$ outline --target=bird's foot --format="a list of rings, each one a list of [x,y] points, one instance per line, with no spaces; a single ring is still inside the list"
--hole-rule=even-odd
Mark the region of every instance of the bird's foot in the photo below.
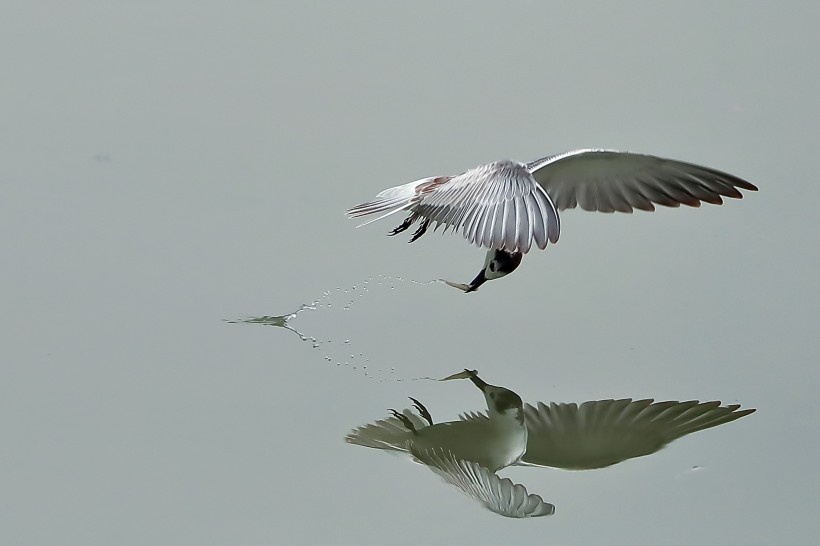
[[[429,225],[430,221],[429,219],[425,218],[421,223],[418,229],[414,233],[409,241],[410,244],[415,241],[423,235],[424,235]]]
[[[412,397],[408,397],[414,404],[414,406],[419,413],[431,426],[434,424],[431,416],[429,412],[425,406],[420,402],[416,399]]]
[[[413,223],[416,219],[414,215],[411,215],[405,219],[400,225],[392,230],[387,234],[390,236],[394,236],[408,229]]]
[[[389,409],[388,411],[403,424],[404,427],[414,434],[418,434],[414,424],[408,417],[403,414],[398,412],[394,409]]]

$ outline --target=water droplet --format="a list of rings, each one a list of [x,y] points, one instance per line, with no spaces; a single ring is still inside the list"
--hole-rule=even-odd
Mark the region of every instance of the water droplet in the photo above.
[[[345,344],[349,344],[350,342],[350,340],[348,339],[344,341]]]

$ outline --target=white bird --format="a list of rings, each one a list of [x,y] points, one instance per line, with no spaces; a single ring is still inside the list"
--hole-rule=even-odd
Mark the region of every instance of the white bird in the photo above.
[[[372,201],[356,205],[345,212],[351,217],[381,214],[359,227],[403,210],[411,213],[390,235],[396,235],[420,220],[420,225],[409,241],[414,242],[425,233],[430,223],[460,231],[469,242],[488,250],[483,268],[469,285],[445,282],[468,293],[474,291],[486,281],[503,277],[516,269],[533,244],[542,250],[558,241],[560,230],[559,211],[577,207],[590,211],[631,213],[635,209],[651,211],[658,205],[676,208],[682,204],[698,208],[702,202],[722,205],[723,197],[743,198],[738,188],[756,192],[754,185],[733,175],[710,168],[649,155],[602,149],[580,149],[524,163],[506,160],[476,167],[456,176],[429,177],[384,190]]]
[[[555,508],[536,495],[529,495],[524,487],[498,477],[494,472],[508,465],[538,466],[574,470],[602,468],[629,459],[654,453],[672,441],[685,435],[730,422],[756,411],[735,405],[721,406],[720,402],[634,400],[629,399],[591,401],[580,404],[522,404],[517,394],[501,387],[491,387],[507,393],[502,400],[519,401],[509,406],[503,401],[501,405],[485,390],[489,410],[487,414],[473,412],[461,415],[459,421],[434,425],[429,412],[417,400],[412,399],[423,420],[408,409],[401,413],[391,410],[394,416],[355,429],[345,437],[348,443],[390,451],[409,452],[417,461],[427,465],[447,481],[481,502],[492,511],[510,517],[528,517],[553,513]],[[516,432],[502,441],[490,433],[494,422]],[[470,378],[480,388],[482,382],[475,371],[466,370],[445,379]],[[519,442],[522,435],[526,438],[526,449],[519,456]],[[519,415],[523,417],[525,434],[516,428]],[[500,414],[514,419],[498,420]],[[494,439],[486,443],[481,440],[486,436]],[[509,408],[499,413],[499,406]]]

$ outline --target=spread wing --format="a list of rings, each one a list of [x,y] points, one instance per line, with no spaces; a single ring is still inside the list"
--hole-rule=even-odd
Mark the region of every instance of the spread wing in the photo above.
[[[730,174],[706,167],[654,156],[613,150],[581,149],[543,158],[527,164],[527,168],[552,199],[559,211],[579,206],[585,210],[611,213],[616,211],[630,213],[635,209],[651,211],[658,205],[677,207],[682,204],[697,207],[702,202],[722,205],[723,197],[742,198],[739,188],[751,191],[758,190],[753,184]]]
[[[456,487],[467,495],[478,501],[489,510],[506,517],[517,518],[537,517],[554,514],[555,506],[546,502],[538,495],[528,493],[525,487],[519,484],[515,484],[507,478],[503,478],[476,463],[457,459],[448,451],[441,449],[421,449],[411,443],[410,449],[415,458],[430,468],[448,483]]]
[[[730,422],[755,411],[754,409],[739,410],[739,405],[722,406],[719,401],[708,402],[688,401],[684,402],[622,399],[585,402],[579,406],[575,404],[525,405],[525,419],[527,424],[529,442],[522,462],[533,465],[577,469],[601,468],[632,458],[650,454],[676,439],[691,433]]]
[[[676,401],[656,402],[650,399],[644,400],[621,399],[584,402],[580,405],[560,403],[524,405],[525,420],[528,431],[527,450],[519,464],[577,470],[607,467],[625,460],[654,453],[672,441],[688,434],[730,422],[752,413],[754,409],[740,409],[739,405],[721,406],[721,402]],[[461,419],[487,419],[483,413],[462,414]]]
[[[441,225],[461,232],[468,241],[480,247],[526,253],[534,245],[543,250],[548,244],[557,242],[560,232],[560,226],[556,208],[546,191],[538,185],[524,165],[510,161],[502,161],[475,168],[453,177],[437,177],[424,179],[383,191],[374,200],[348,209],[347,214],[352,217],[380,214],[379,219],[404,209],[435,223],[437,229]]]

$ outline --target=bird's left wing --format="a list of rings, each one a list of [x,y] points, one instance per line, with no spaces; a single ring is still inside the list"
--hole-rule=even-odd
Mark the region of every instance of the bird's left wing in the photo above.
[[[430,185],[429,190],[423,189],[413,209],[420,215],[429,220],[459,230],[468,241],[480,247],[525,253],[529,251],[533,243],[542,250],[549,242],[556,243],[560,233],[560,225],[556,209],[549,196],[535,181],[523,165],[510,161],[501,161],[495,163],[474,168],[437,185]]]
[[[587,401],[579,405],[574,403],[524,404],[524,413],[528,436],[526,452],[517,464],[527,466],[539,466],[577,470],[601,468],[629,459],[654,453],[669,443],[686,435],[730,422],[752,413],[756,409],[742,409],[736,404],[722,406],[720,401],[700,402],[695,400],[682,402],[674,401],[655,402],[651,399],[635,400],[629,399]],[[460,414],[460,419],[465,421],[486,420],[488,415],[479,411]]]
[[[654,453],[672,441],[688,434],[727,423],[752,413],[755,409],[742,409],[736,404],[724,406],[719,401],[701,402],[695,400],[682,402],[674,401],[655,402],[651,399],[640,400],[620,399],[592,401],[576,404],[552,403],[548,405],[539,402],[537,406],[524,404],[525,421],[528,431],[527,450],[520,463],[527,465],[544,466],[579,470],[605,467],[625,460]]]
[[[653,211],[656,205],[678,207],[682,204],[697,207],[703,202],[721,204],[724,197],[741,199],[742,195],[738,188],[750,191],[758,190],[754,185],[733,175],[707,167],[645,154],[602,149],[581,149],[539,159],[527,164],[527,169],[549,195],[559,210],[578,207],[590,211],[631,213],[635,209]]]
[[[430,468],[448,483],[456,487],[467,495],[478,501],[492,512],[511,518],[523,518],[544,516],[554,514],[555,506],[546,502],[538,494],[529,494],[524,486],[514,483],[507,478],[503,478],[474,462],[456,459],[452,453],[441,448],[422,449],[414,445],[411,440],[409,444],[411,452],[416,459]]]

